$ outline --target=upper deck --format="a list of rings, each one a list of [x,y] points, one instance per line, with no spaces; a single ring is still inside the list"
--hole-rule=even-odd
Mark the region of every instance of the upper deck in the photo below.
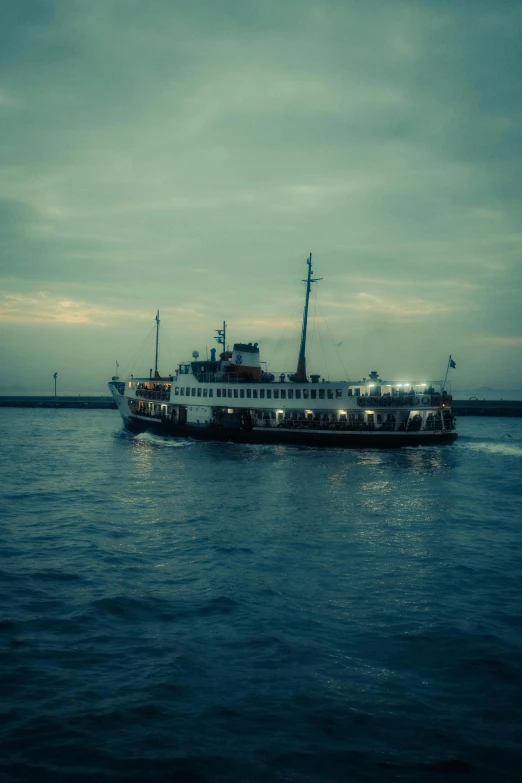
[[[133,378],[126,383],[125,397],[185,404],[199,400],[208,404],[239,407],[282,408],[290,407],[306,409],[315,407],[325,409],[349,408],[354,409],[424,407],[444,407],[451,405],[451,396],[437,391],[426,383],[410,384],[394,384],[390,382],[369,383],[366,379],[358,382],[333,382],[299,383],[282,379],[283,373],[278,380],[266,381],[217,379],[207,380],[194,373],[188,373],[165,378]]]

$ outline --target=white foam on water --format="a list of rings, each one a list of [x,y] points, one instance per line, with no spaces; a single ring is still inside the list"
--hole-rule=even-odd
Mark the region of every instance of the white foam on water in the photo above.
[[[508,442],[496,442],[480,441],[478,442],[463,442],[459,443],[459,447],[477,451],[486,451],[493,454],[500,454],[510,456],[522,457],[522,447]]]
[[[157,446],[173,448],[185,448],[194,446],[194,442],[190,440],[178,439],[168,436],[155,435],[149,432],[143,432],[134,436],[133,441]]]

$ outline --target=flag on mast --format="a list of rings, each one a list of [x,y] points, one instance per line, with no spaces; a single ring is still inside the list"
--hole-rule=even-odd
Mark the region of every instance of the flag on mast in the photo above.
[[[442,384],[442,390],[444,390],[446,384],[448,373],[450,368],[456,368],[456,362],[453,360],[451,355],[449,355],[448,362],[447,366],[444,380]]]

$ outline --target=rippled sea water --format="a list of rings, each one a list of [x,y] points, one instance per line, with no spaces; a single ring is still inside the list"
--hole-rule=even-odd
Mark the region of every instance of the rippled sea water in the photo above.
[[[0,410],[1,462],[0,591],[0,781],[363,781],[518,781],[522,757],[522,420],[461,418],[459,441],[453,446],[385,451],[350,451],[203,443],[126,434],[116,411]]]

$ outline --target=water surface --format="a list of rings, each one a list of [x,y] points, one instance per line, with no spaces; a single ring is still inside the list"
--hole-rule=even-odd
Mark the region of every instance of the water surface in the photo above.
[[[521,530],[522,420],[460,418],[460,440],[452,446],[382,451],[358,451],[203,443],[124,433],[116,411],[0,409],[2,485],[0,491],[0,656],[2,673],[0,778],[9,781],[227,781],[516,780],[521,762],[522,535]]]

